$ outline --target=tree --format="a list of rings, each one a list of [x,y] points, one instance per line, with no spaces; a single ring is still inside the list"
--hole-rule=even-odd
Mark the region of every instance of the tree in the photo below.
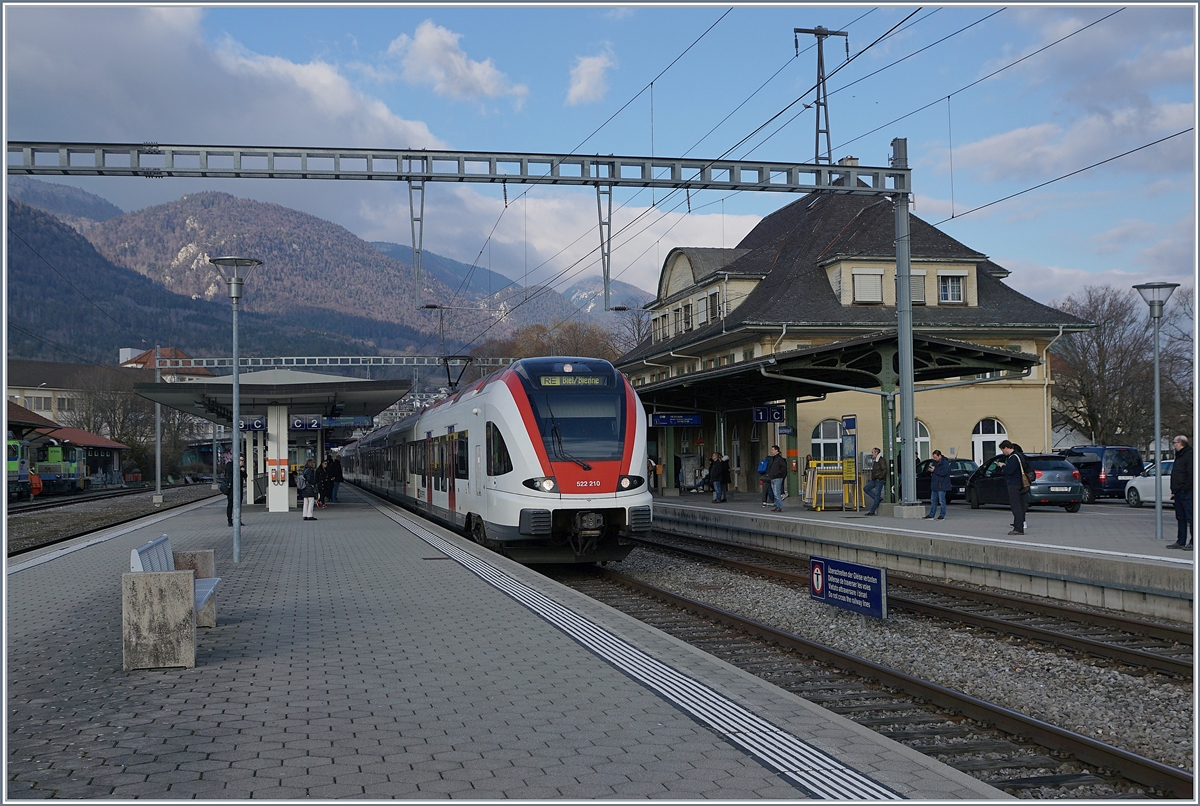
[[[1097,324],[1087,332],[1063,335],[1053,346],[1055,422],[1085,435],[1098,444],[1149,445],[1153,437],[1153,333],[1146,305],[1135,290],[1104,286],[1088,286],[1081,293],[1053,304],[1060,310]],[[1164,433],[1181,428],[1180,413],[1191,410],[1193,365],[1191,359],[1191,290],[1187,289],[1175,306],[1169,303],[1161,340]],[[1190,416],[1185,430],[1190,433]]]
[[[651,312],[645,309],[639,301],[634,299],[627,299],[620,304],[626,309],[617,313],[617,319],[612,331],[613,342],[621,354],[628,353],[650,336],[651,326]]]

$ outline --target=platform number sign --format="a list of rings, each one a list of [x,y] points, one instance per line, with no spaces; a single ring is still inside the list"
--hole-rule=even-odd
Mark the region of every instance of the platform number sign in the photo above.
[[[239,430],[244,431],[266,431],[267,429],[265,417],[259,416],[254,416],[250,417],[239,417]]]
[[[759,407],[752,407],[752,418],[755,423],[783,423],[786,419],[784,406],[761,406]]]
[[[322,415],[293,415],[290,419],[290,430],[320,430],[322,427]]]

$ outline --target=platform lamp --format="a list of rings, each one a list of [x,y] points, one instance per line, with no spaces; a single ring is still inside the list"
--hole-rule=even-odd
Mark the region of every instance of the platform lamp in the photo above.
[[[231,438],[232,460],[233,508],[232,512],[233,528],[233,562],[240,562],[241,499],[242,495],[239,473],[241,451],[240,440],[240,426],[238,316],[239,305],[245,276],[239,276],[238,269],[244,267],[247,271],[262,264],[261,260],[243,257],[226,256],[210,258],[209,262],[220,267],[222,276],[228,284],[232,310],[232,419]]]
[[[1155,472],[1155,537],[1161,542],[1163,538],[1162,511],[1161,442],[1160,360],[1159,337],[1160,324],[1165,304],[1179,284],[1175,283],[1156,282],[1136,285],[1132,287],[1137,290],[1150,307],[1150,314],[1154,330],[1154,450]]]

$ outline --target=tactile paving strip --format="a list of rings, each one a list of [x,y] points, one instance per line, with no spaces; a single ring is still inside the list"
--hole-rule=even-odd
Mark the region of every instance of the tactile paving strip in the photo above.
[[[624,673],[654,691],[755,758],[786,777],[814,798],[837,800],[900,800],[903,796],[756,715],[702,683],[666,665],[488,563],[427,530],[416,520],[391,508],[377,505],[378,510],[430,545],[438,549],[487,582],[513,598]]]

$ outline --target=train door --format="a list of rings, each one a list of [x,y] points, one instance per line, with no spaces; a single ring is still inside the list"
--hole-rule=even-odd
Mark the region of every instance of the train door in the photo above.
[[[447,505],[452,522],[457,511],[457,484],[458,434],[449,434],[444,439],[445,453],[444,472],[447,494]]]
[[[409,470],[408,442],[402,441],[399,448],[400,464],[400,493],[401,497],[407,497],[408,493],[409,480],[408,476]]]
[[[433,488],[434,486],[432,476],[434,468],[434,442],[432,438],[425,439],[425,462],[424,471],[422,479],[425,486],[425,496],[428,509],[432,512],[433,500]]]

